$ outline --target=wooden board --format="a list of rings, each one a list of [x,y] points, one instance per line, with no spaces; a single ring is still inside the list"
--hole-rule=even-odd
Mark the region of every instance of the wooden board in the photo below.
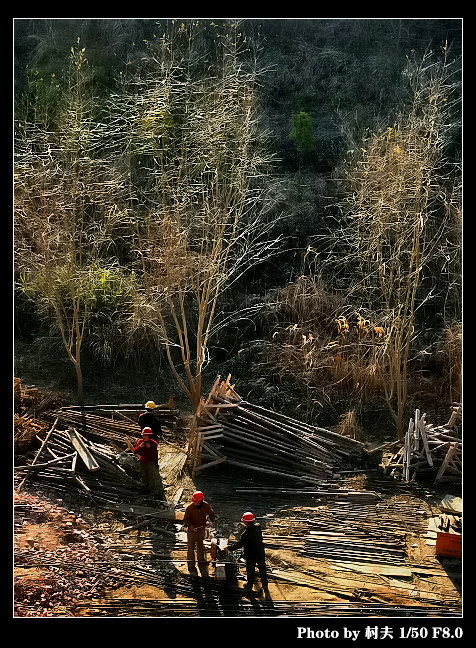
[[[90,471],[95,471],[101,468],[85,444],[80,434],[73,428],[69,428],[67,431],[74,449],[77,451],[79,456]]]
[[[458,497],[449,494],[445,495],[437,507],[443,512],[447,512],[455,514],[462,514],[462,498]]]
[[[347,571],[355,571],[363,573],[368,573],[392,576],[407,577],[412,577],[412,569],[407,567],[386,565],[370,563],[344,562],[331,561],[333,566],[338,570]]]

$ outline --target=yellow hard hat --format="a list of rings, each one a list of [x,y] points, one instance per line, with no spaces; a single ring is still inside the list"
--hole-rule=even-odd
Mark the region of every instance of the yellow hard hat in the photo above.
[[[148,409],[155,409],[156,407],[155,403],[152,401],[148,401],[145,406]]]

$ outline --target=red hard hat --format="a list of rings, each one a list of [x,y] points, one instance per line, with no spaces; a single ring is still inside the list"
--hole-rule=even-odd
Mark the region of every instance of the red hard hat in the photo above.
[[[203,492],[199,491],[196,491],[192,496],[192,501],[195,502],[201,502],[204,500],[204,496]]]
[[[255,519],[253,513],[249,512],[245,512],[242,517],[242,522],[247,523],[249,523],[255,521]]]
[[[142,434],[143,436],[148,435],[152,435],[153,433],[151,428],[149,427],[144,427],[142,431]]]

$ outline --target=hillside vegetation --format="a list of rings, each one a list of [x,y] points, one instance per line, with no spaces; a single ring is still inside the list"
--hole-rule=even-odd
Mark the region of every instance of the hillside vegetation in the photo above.
[[[358,420],[361,427],[400,436],[411,408],[445,408],[461,399],[461,21],[457,19],[271,19],[256,20],[66,19],[15,19],[15,374],[25,382],[71,394],[80,402],[165,400],[172,394],[192,412],[217,376],[231,374],[241,395],[312,421]]]

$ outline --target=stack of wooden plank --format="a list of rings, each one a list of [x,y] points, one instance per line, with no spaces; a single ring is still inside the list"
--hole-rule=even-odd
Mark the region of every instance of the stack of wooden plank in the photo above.
[[[192,474],[199,470],[224,461],[232,465],[298,481],[316,483],[333,478],[334,472],[343,461],[351,461],[363,453],[363,443],[323,428],[308,425],[288,416],[242,400],[230,384],[230,376],[221,383],[219,375],[207,399],[201,402],[190,435],[189,452],[192,462]],[[209,461],[203,464],[203,458]]]
[[[43,483],[47,482],[62,490],[77,490],[89,493],[96,498],[114,502],[119,496],[137,497],[142,488],[138,470],[130,470],[129,462],[138,463],[132,451],[141,433],[137,415],[146,408],[141,404],[127,405],[67,406],[44,412],[33,428],[31,419],[21,419],[28,422],[31,440],[28,446],[22,445],[25,464],[15,466],[15,472],[20,490],[26,479]],[[173,410],[173,402],[171,398],[168,403],[156,407],[154,413],[163,424],[175,430],[179,410]],[[167,474],[181,470],[187,456],[184,450],[177,453],[177,460],[172,462]],[[16,435],[20,440],[20,418],[16,414]],[[32,442],[41,444],[37,453],[32,448]],[[131,461],[124,462],[124,456]]]
[[[75,427],[70,427],[65,430],[56,429],[60,420],[58,416],[44,437],[37,435],[40,447],[31,461],[25,465],[15,466],[15,474],[22,478],[17,488],[19,491],[26,479],[31,479],[49,482],[66,489],[79,489],[88,493],[106,491],[116,494],[125,492],[136,492],[141,486],[139,482],[128,475],[118,462],[118,453],[108,444],[101,444],[85,437]]]
[[[125,450],[132,450],[140,433],[138,418],[139,414],[146,409],[144,404],[118,404],[111,405],[66,406],[48,413],[46,418],[51,421],[57,416],[63,427],[73,427],[82,434],[93,440],[102,441],[106,439],[118,449]],[[169,399],[167,404],[157,406],[153,411],[154,415],[162,424],[175,431],[179,412],[173,408],[173,400]]]
[[[461,414],[461,404],[453,408],[448,424],[436,426],[427,423],[425,414],[421,415],[419,409],[415,410],[414,416],[409,422],[403,444],[384,466],[384,471],[395,478],[399,477],[405,481],[415,480],[418,475],[426,478],[434,476],[434,482],[451,481],[462,481],[462,439],[456,425],[458,418]]]
[[[286,488],[277,487],[269,488],[265,487],[245,488],[235,488],[235,493],[277,497],[277,494],[288,497],[297,496],[301,498],[304,496],[324,498],[337,501],[348,501],[361,504],[376,502],[381,500],[381,496],[377,493],[373,491],[359,491],[342,488],[333,487],[327,483],[323,483],[320,488],[312,488],[307,487],[302,489]]]
[[[396,537],[392,540],[381,540],[369,535],[358,532],[349,532],[341,533],[333,532],[315,531],[305,537],[305,543],[299,554],[313,557],[341,561],[353,561],[361,563],[380,563],[398,565],[405,565],[407,556],[405,544],[400,538]]]
[[[140,429],[138,423],[132,420],[128,421],[118,420],[83,411],[77,411],[68,408],[64,408],[59,411],[52,412],[49,418],[56,416],[64,427],[69,427],[74,428],[80,433],[93,440],[102,441],[107,440],[114,443],[122,449],[131,449],[131,447],[136,441],[140,433]]]
[[[71,406],[63,407],[62,412],[78,416],[95,415],[99,415],[104,418],[109,417],[117,423],[117,419],[130,423],[137,425],[138,415],[145,410],[145,404],[99,404],[97,405]],[[173,404],[173,399],[171,396],[168,402],[157,406],[152,410],[153,414],[162,424],[175,430],[179,413],[178,409],[174,409]]]

